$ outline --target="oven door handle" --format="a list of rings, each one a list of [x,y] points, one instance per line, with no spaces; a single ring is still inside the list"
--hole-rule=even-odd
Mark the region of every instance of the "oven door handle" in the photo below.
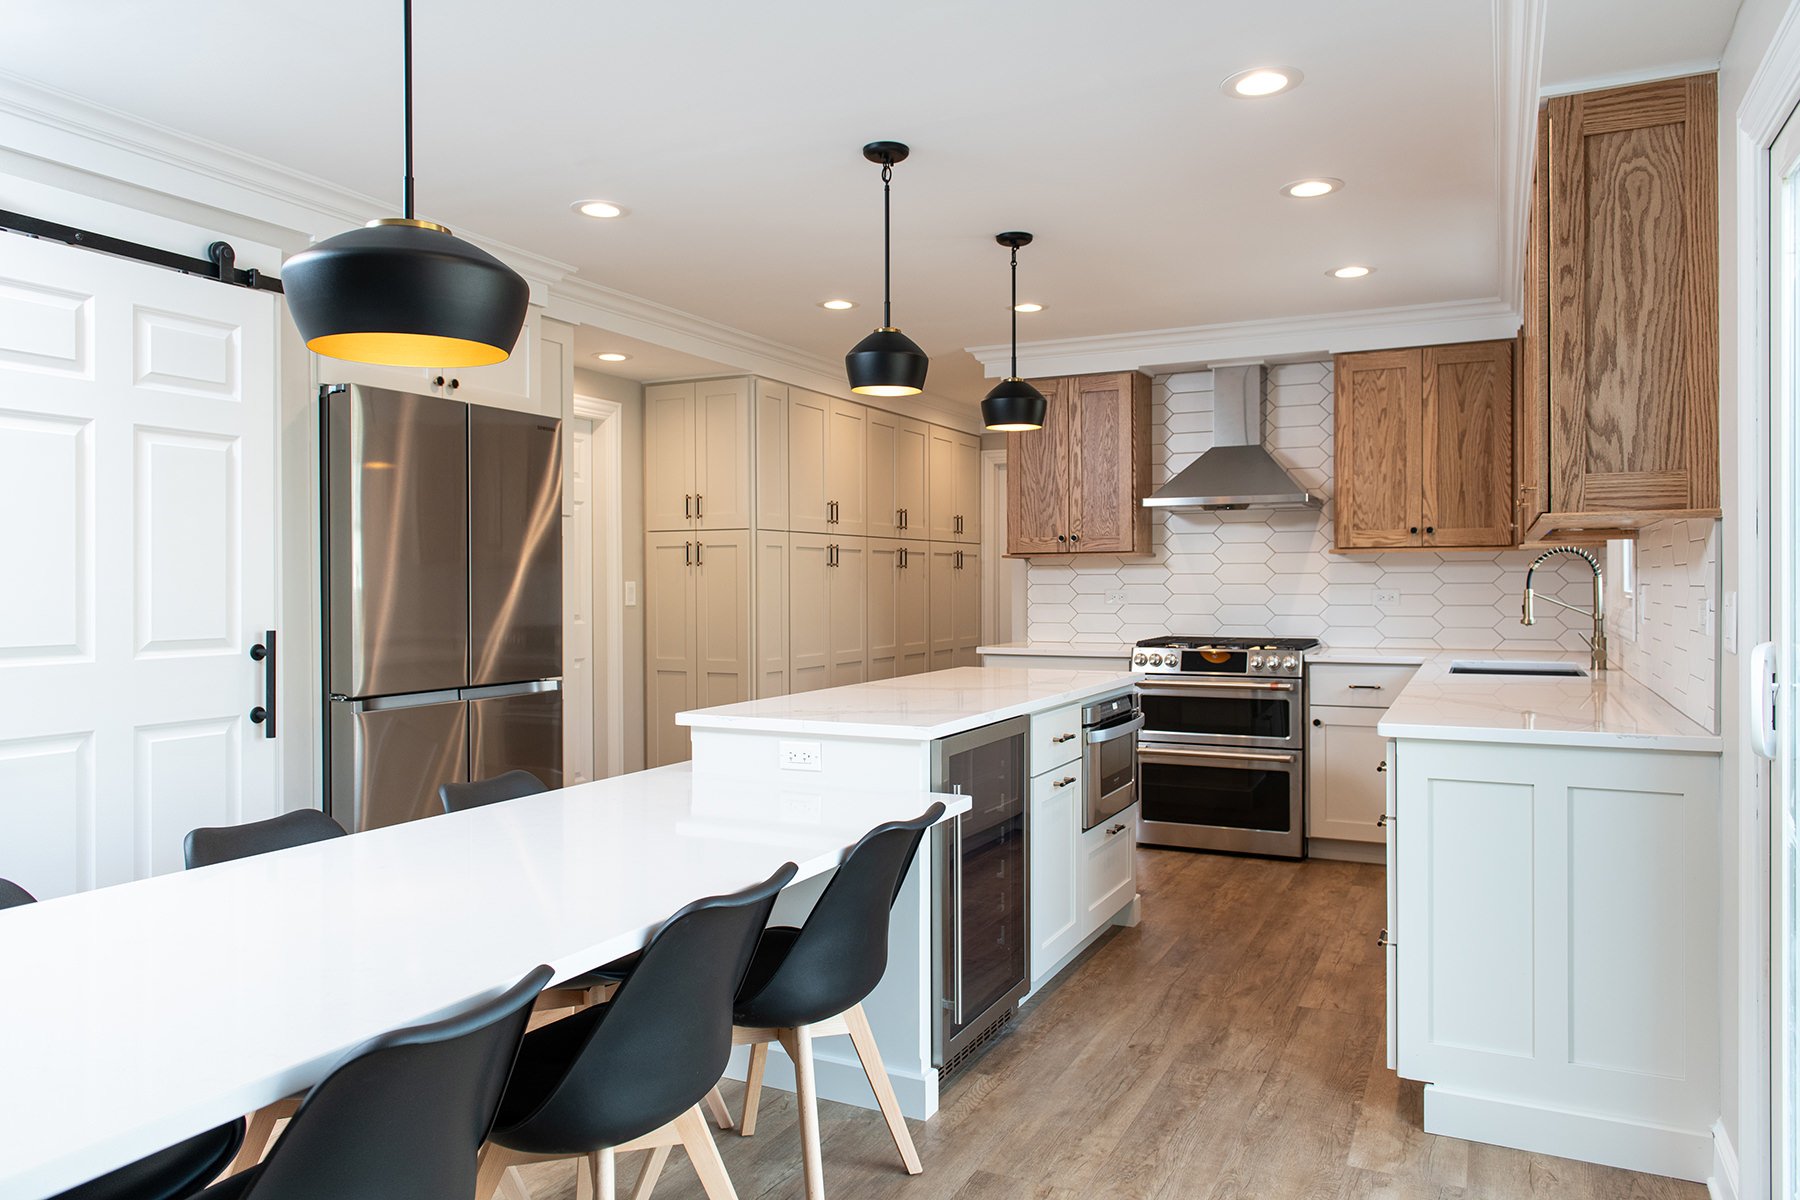
[[[1141,712],[1126,720],[1105,726],[1096,727],[1086,731],[1086,744],[1091,745],[1101,744],[1136,734],[1145,727],[1145,719]]]
[[[1294,691],[1294,682],[1275,680],[1242,681],[1219,679],[1187,679],[1155,677],[1146,679],[1140,685],[1140,694],[1154,694],[1158,689],[1169,688],[1188,690],[1203,689],[1254,690],[1261,691]]]
[[[1297,756],[1290,754],[1204,750],[1155,747],[1139,744],[1139,759],[1148,759],[1160,756],[1169,756],[1190,758],[1263,761],[1294,763]]]

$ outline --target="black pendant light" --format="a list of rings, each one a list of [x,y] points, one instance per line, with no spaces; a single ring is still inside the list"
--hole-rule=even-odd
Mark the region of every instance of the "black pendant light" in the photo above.
[[[289,307],[308,348],[325,356],[362,362],[404,366],[469,367],[501,362],[511,355],[529,304],[526,280],[492,255],[454,236],[444,227],[414,216],[411,0],[402,0],[404,61],[404,217],[373,220],[365,227],[329,238],[287,260],[281,273]]]
[[[909,147],[899,142],[879,141],[867,144],[863,149],[864,158],[882,165],[884,208],[884,294],[883,325],[859,342],[846,356],[847,375],[852,391],[860,394],[891,397],[915,395],[923,391],[929,360],[921,348],[891,323],[891,223],[890,196],[893,165],[908,158]]]
[[[1017,335],[1017,249],[1032,242],[1034,236],[1027,232],[1013,231],[996,234],[997,243],[1011,248],[1012,304],[1011,324],[1012,336],[1011,373],[993,388],[980,405],[985,428],[991,431],[1018,432],[1038,430],[1043,427],[1047,409],[1046,398],[1033,385],[1018,376]]]

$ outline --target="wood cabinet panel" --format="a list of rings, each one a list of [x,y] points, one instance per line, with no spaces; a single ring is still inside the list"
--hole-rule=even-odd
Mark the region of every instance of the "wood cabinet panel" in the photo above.
[[[1053,554],[1068,549],[1070,477],[1069,455],[1071,378],[1032,379],[1032,383],[1047,398],[1045,422],[1042,430],[1007,433],[1007,551],[1013,555]]]
[[[1403,547],[1422,545],[1422,420],[1421,354],[1414,349],[1372,352],[1339,356],[1336,362],[1336,545],[1342,549]]]
[[[1140,504],[1148,474],[1148,438],[1135,435],[1148,427],[1149,386],[1147,378],[1134,372],[1114,375],[1082,376],[1073,380],[1069,444],[1071,488],[1069,534],[1071,551],[1129,553],[1148,547],[1148,511]]]
[[[1719,503],[1717,408],[1718,355],[1716,161],[1716,76],[1707,75],[1553,98],[1546,107],[1548,168],[1544,240],[1548,355],[1548,513],[1628,513],[1638,510],[1714,510]]]
[[[1422,353],[1422,493],[1423,545],[1445,547],[1506,547],[1514,544],[1514,498],[1512,465],[1513,389],[1513,342],[1490,342],[1425,348]]]

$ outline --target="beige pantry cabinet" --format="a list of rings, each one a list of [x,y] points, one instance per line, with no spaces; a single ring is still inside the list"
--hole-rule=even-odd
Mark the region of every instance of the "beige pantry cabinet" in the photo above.
[[[789,389],[787,432],[788,519],[790,531],[848,536],[864,536],[868,530],[866,482],[868,410],[862,405],[794,387]]]
[[[867,679],[868,653],[867,590],[868,538],[796,532],[789,534],[789,692],[795,693],[862,682]]]
[[[952,543],[930,542],[930,551],[928,619],[929,647],[928,669],[933,671],[963,666],[980,666],[976,649],[981,639],[980,555],[978,550]]]
[[[928,540],[979,544],[981,532],[980,499],[980,440],[972,435],[936,425],[930,427],[928,463]]]
[[[651,532],[646,540],[646,591],[650,601],[646,613],[646,763],[655,767],[690,757],[688,731],[673,722],[676,712],[730,703],[749,698],[753,667],[751,588],[751,539],[749,531],[681,531]]]
[[[889,538],[926,537],[929,512],[928,489],[928,459],[932,428],[928,423],[871,408],[867,412],[867,511],[869,535]]]
[[[645,517],[649,530],[700,530],[747,529],[751,527],[752,380],[743,378],[649,385],[645,389]]]
[[[929,597],[930,543],[920,540],[869,538],[868,542],[867,597],[868,679],[886,679],[921,673],[929,668]]]

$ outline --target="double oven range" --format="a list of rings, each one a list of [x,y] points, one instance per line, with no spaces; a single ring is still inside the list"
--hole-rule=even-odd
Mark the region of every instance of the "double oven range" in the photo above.
[[[1143,675],[1139,691],[1144,723],[1138,741],[1140,816],[1137,835],[1140,843],[1293,858],[1304,858],[1305,736],[1304,655],[1319,644],[1316,639],[1159,637],[1136,644],[1131,665]]]

